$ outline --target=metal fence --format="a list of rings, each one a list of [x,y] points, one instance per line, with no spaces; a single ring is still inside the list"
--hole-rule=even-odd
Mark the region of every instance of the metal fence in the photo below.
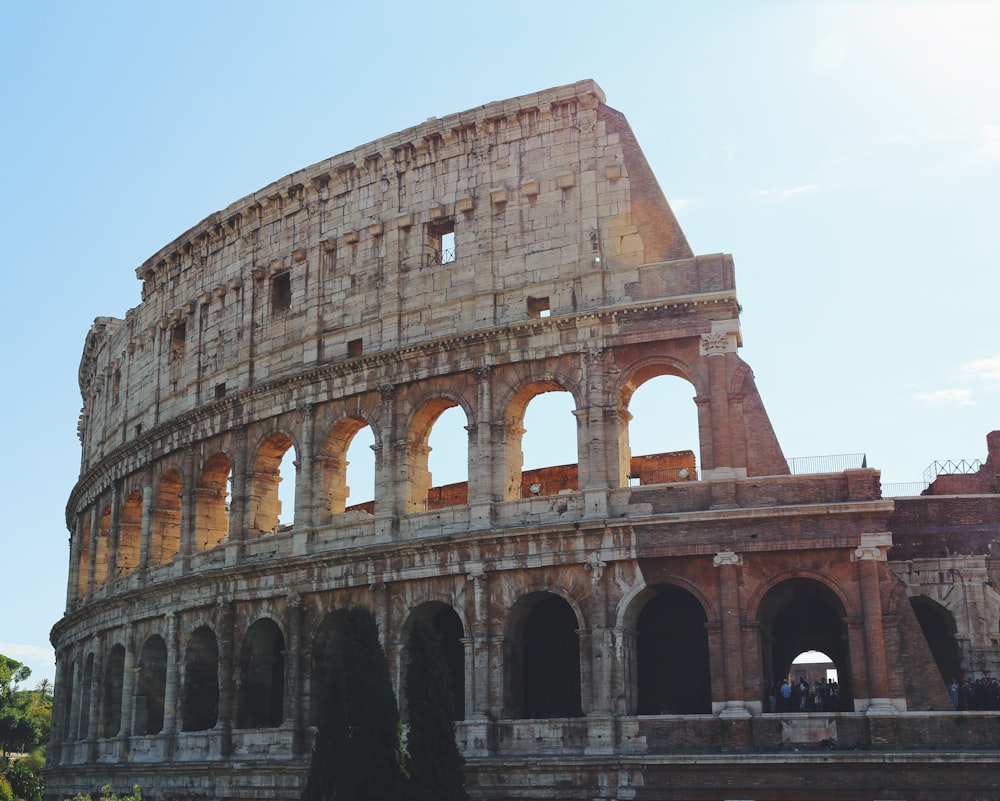
[[[923,477],[925,482],[930,483],[939,475],[970,474],[978,472],[981,468],[983,464],[982,460],[977,459],[967,460],[951,460],[935,461],[924,470]]]
[[[860,469],[867,468],[866,454],[862,453],[803,457],[788,458],[789,467],[793,475],[840,472],[850,469]]]
[[[918,481],[916,482],[907,482],[885,483],[881,484],[883,497],[898,497],[919,496],[928,486],[928,482]]]

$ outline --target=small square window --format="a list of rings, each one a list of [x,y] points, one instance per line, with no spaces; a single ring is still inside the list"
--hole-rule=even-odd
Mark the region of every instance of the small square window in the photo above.
[[[172,328],[171,335],[170,356],[172,360],[183,358],[185,352],[186,334],[186,323],[179,323]]]
[[[549,297],[535,298],[529,297],[527,301],[527,308],[529,317],[534,318],[540,318],[549,317],[551,313],[549,301]]]
[[[451,263],[456,260],[456,249],[454,221],[449,219],[437,221],[428,225],[426,229],[426,239],[425,243],[427,263],[431,265],[439,265]]]
[[[226,383],[220,383],[215,386],[214,394],[216,400],[221,399],[225,397],[226,393]]]
[[[363,351],[363,340],[360,338],[348,341],[347,347],[348,355],[350,357],[357,357],[362,355]]]
[[[290,277],[290,273],[286,271],[273,276],[271,282],[271,294],[272,312],[278,312],[290,309],[292,299]]]
[[[628,486],[633,487],[640,486],[641,482],[641,479],[639,475],[629,475],[628,478]]]

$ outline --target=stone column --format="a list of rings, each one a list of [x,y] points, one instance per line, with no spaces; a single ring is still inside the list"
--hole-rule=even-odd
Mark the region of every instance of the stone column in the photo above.
[[[605,575],[607,566],[598,551],[591,553],[585,566],[590,573],[591,583],[591,609],[592,627],[590,639],[590,651],[584,658],[590,665],[591,681],[590,701],[588,713],[588,743],[585,750],[586,754],[609,754],[615,752],[615,729],[611,706],[611,690],[612,652],[608,622],[607,596]]]
[[[121,742],[121,756],[127,756],[134,725],[134,714],[136,659],[134,643],[134,634],[130,623],[125,638],[125,648],[121,708],[121,726],[118,738]]]
[[[742,557],[733,551],[723,551],[716,554],[712,564],[718,569],[719,579],[719,598],[722,634],[722,649],[724,665],[725,702],[719,716],[727,718],[745,718],[750,716],[746,701],[742,659],[741,608],[739,593],[739,586]]]
[[[242,551],[249,522],[249,509],[248,496],[250,489],[250,471],[248,467],[247,442],[246,426],[241,426],[234,431],[232,462],[232,480],[230,501],[229,529],[226,550],[226,565],[236,565],[242,558]]]
[[[893,543],[891,533],[861,534],[861,545],[851,554],[857,565],[864,623],[866,664],[870,697],[867,711],[868,715],[893,715],[896,711],[890,693],[885,645],[880,586],[880,573],[879,562],[886,561],[886,553]]]
[[[113,590],[114,584],[118,577],[118,553],[120,545],[121,502],[121,480],[114,482],[111,492],[111,514],[110,529],[108,537],[108,564],[106,580],[109,595]]]
[[[722,320],[712,322],[712,331],[701,336],[700,354],[707,358],[709,377],[709,395],[711,414],[712,444],[712,467],[702,471],[702,478],[731,478],[737,475],[731,452],[731,434],[729,404],[728,374],[729,354],[735,354],[739,339],[739,325],[737,320]]]
[[[83,538],[83,522],[79,515],[76,518],[75,531],[72,532],[69,541],[70,550],[69,567],[69,576],[67,584],[66,607],[67,612],[71,611],[78,603],[81,596],[80,587],[80,573],[81,545]]]
[[[220,601],[218,609],[220,635],[219,640],[219,669],[220,685],[219,718],[217,725],[221,732],[220,752],[223,757],[231,756],[233,750],[232,739],[232,731],[235,726],[236,708],[236,686],[235,675],[238,668],[238,661],[236,657],[235,628],[236,605],[230,601]]]
[[[396,387],[390,384],[379,386],[381,400],[379,420],[379,428],[373,448],[376,456],[375,496],[375,528],[377,538],[382,541],[390,541],[398,537],[398,517],[402,512],[405,502],[400,492],[405,492],[401,472],[405,469],[397,462],[400,443],[396,441],[395,413],[394,406]]]
[[[476,528],[487,528],[490,523],[490,511],[492,503],[498,496],[493,484],[493,465],[491,428],[492,406],[491,368],[487,365],[482,365],[474,370],[477,384],[477,407],[475,411],[476,417],[468,427],[469,439],[468,500],[470,511],[470,525]]]
[[[153,519],[154,491],[152,485],[143,485],[142,494],[141,533],[139,570],[143,573],[148,569],[151,556]]]
[[[164,720],[162,734],[173,737],[178,729],[178,720],[180,713],[178,706],[181,695],[180,689],[182,657],[180,653],[180,621],[178,613],[170,613],[166,616],[167,628],[166,646],[167,656],[164,699]]]
[[[96,565],[98,550],[97,546],[99,535],[99,504],[95,502],[90,511],[90,531],[89,550],[88,571],[86,591],[86,598],[92,597],[95,590],[96,580]]]
[[[301,409],[302,421],[298,457],[296,461],[296,491],[294,515],[294,529],[309,529],[316,525],[314,498],[318,493],[314,492],[314,483],[313,434],[315,419],[315,406],[310,404]]]
[[[194,461],[194,449],[189,446],[184,449],[182,464],[182,487],[181,494],[179,553],[181,564],[181,571],[186,573],[189,567],[191,555],[197,550],[195,544],[195,505],[197,501],[197,497]]]
[[[286,689],[284,719],[292,724],[293,730],[292,753],[298,755],[305,753],[305,716],[303,662],[303,649],[305,608],[301,596],[292,594],[286,598],[286,628],[290,636],[286,649],[286,659],[287,673],[285,679]]]

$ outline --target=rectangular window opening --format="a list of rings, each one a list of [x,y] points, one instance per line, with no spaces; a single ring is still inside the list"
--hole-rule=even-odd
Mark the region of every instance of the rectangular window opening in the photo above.
[[[186,332],[186,323],[179,323],[173,327],[171,334],[171,359],[178,359],[183,357],[185,352]]]
[[[439,265],[451,263],[456,260],[455,225],[451,219],[437,221],[428,225],[426,229],[426,238],[425,245],[428,265]]]
[[[628,475],[628,486],[633,487],[640,486],[641,482],[641,477],[638,475]]]
[[[286,271],[274,275],[271,280],[271,294],[272,312],[275,313],[290,309],[292,297],[291,292],[290,273]]]
[[[362,355],[363,351],[363,340],[359,338],[348,342],[347,347],[349,357],[357,357]]]
[[[226,391],[226,383],[220,383],[215,386],[214,393],[216,399],[221,399],[225,397]]]
[[[551,311],[548,297],[535,298],[529,297],[527,300],[527,308],[529,317],[534,318],[550,317]]]

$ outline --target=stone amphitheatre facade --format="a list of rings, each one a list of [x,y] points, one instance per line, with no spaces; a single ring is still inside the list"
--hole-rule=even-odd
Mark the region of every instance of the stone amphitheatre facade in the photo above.
[[[207,218],[138,267],[143,300],[122,319],[99,317],[86,338],[80,369],[82,468],[66,508],[71,547],[66,616],[53,629],[58,674],[46,793],[54,800],[110,782],[123,788],[139,782],[150,799],[297,799],[308,767],[318,697],[342,612],[357,604],[374,611],[404,709],[405,632],[417,617],[431,621],[442,635],[456,690],[458,735],[472,799],[981,798],[994,794],[1000,712],[954,712],[943,676],[1000,672],[1000,598],[990,550],[1000,527],[1000,433],[990,434],[986,464],[935,495],[883,498],[878,471],[864,466],[803,476],[791,474],[747,365],[737,355],[741,337],[732,258],[693,255],[625,119],[589,80],[426,122],[295,173]],[[642,461],[642,443],[629,442],[630,399],[642,384],[663,374],[689,381],[699,436],[699,465],[675,453]],[[572,395],[578,465],[522,477],[524,413],[534,396],[554,390]],[[805,650],[823,651],[837,668],[841,695],[823,711],[772,713],[767,686]],[[438,418],[454,406],[466,417],[468,480],[458,491],[434,494],[427,439]],[[374,503],[348,506],[347,452],[356,434],[370,427],[375,455]],[[284,525],[278,491],[282,470],[295,470],[294,520]]]

